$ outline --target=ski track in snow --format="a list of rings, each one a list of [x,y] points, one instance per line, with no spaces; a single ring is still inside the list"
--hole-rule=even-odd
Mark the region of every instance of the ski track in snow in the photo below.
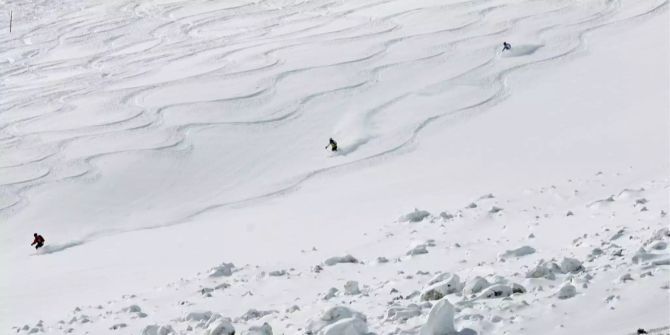
[[[2,36],[3,77],[12,79],[2,82],[4,99],[0,104],[0,136],[5,153],[0,164],[0,171],[11,176],[13,169],[41,169],[47,171],[21,180],[0,181],[3,197],[10,199],[0,210],[6,216],[28,206],[30,190],[45,184],[95,177],[103,173],[96,168],[95,160],[108,156],[143,151],[188,151],[191,146],[188,133],[194,129],[219,126],[250,127],[286,127],[300,119],[310,119],[309,103],[328,101],[344,96],[364,102],[365,96],[384,89],[382,75],[404,66],[414,66],[424,69],[449,62],[456,49],[480,45],[479,51],[488,56],[464,70],[442,78],[434,72],[430,83],[392,93],[383,104],[359,109],[348,128],[363,130],[350,142],[341,144],[344,159],[311,166],[308,170],[276,181],[284,186],[242,198],[211,202],[175,220],[146,225],[140,229],[161,227],[182,222],[215,208],[242,205],[288,193],[315,176],[407,151],[423,128],[435,120],[446,117],[458,119],[484,112],[511,93],[506,78],[513,71],[570,57],[585,48],[585,34],[595,29],[662,11],[667,7],[667,1],[649,1],[642,6],[623,1],[608,1],[601,7],[583,12],[564,2],[530,14],[520,10],[517,17],[501,22],[483,20],[498,11],[521,9],[525,5],[498,1],[471,1],[443,4],[429,1],[410,9],[376,15],[367,20],[370,11],[396,1],[359,2],[351,9],[336,1],[315,1],[274,9],[264,2],[181,16],[179,12],[191,6],[197,10],[199,3],[147,4],[122,3],[112,13],[99,13],[97,6],[84,7],[74,16],[66,12],[25,32]],[[461,84],[473,85],[483,92],[479,100],[462,107],[438,111],[410,120],[409,129],[384,129],[376,133],[367,133],[386,110],[412,96],[438,97]],[[250,81],[255,88],[234,93],[216,92],[217,97],[165,104],[151,100],[151,96],[175,85],[192,85],[199,80]],[[359,74],[359,80],[284,101],[276,93],[285,81],[325,69],[352,70]],[[291,50],[333,43],[343,47],[363,41],[368,51],[352,58],[322,62],[314,57],[312,66],[288,65],[292,58]],[[429,12],[447,10],[466,20],[443,29],[412,33],[413,28],[397,22],[409,16],[425,17]],[[70,126],[59,116],[80,111],[79,101],[91,96],[104,101],[110,120]],[[499,40],[525,23],[534,26],[533,51],[500,58]],[[137,136],[148,139],[97,152],[83,152],[70,157],[65,153],[77,143],[98,138],[118,138],[124,136]],[[195,59],[199,61],[192,74],[174,79],[150,79],[159,68]],[[434,44],[424,48],[425,53],[396,59],[390,50],[427,37]],[[214,110],[237,108],[231,120],[223,113],[208,113],[200,120],[195,112],[182,120],[165,118],[175,111],[198,109]],[[247,30],[222,37],[206,36],[206,29],[240,20]],[[225,60],[238,55],[246,59],[260,58],[255,67],[238,69]],[[92,44],[91,50],[78,57],[52,59],[61,48],[85,49]],[[155,21],[156,27],[147,34],[125,34],[146,26],[146,20]],[[398,139],[386,147],[371,146],[381,137]],[[20,112],[36,107],[40,114],[22,117]],[[59,78],[58,73],[75,73],[72,77]],[[53,129],[53,119],[65,124]],[[50,31],[58,31],[56,38],[48,39]],[[135,83],[124,89],[126,80]],[[565,12],[573,14],[566,23]],[[341,20],[346,28],[336,29]],[[349,27],[347,20],[357,21]],[[274,34],[275,29],[288,31]]]

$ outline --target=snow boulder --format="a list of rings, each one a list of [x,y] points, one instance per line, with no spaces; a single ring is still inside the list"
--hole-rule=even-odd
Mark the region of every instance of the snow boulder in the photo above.
[[[423,254],[427,254],[428,252],[427,248],[425,244],[420,244],[416,246],[408,251],[407,251],[406,255],[410,256],[414,256]]]
[[[235,335],[235,329],[232,324],[230,318],[219,318],[210,324],[209,324],[204,334],[205,335]]]
[[[233,263],[224,263],[209,270],[209,277],[216,277],[231,276],[235,267]]]
[[[557,277],[554,274],[562,272],[560,268],[556,263],[552,262],[545,262],[544,260],[540,260],[536,266],[527,272],[526,278],[543,278],[553,280]]]
[[[265,323],[261,326],[251,326],[246,334],[251,335],[273,335],[272,329],[270,325],[267,323]]]
[[[504,284],[495,284],[484,289],[475,299],[484,299],[503,298],[512,295],[513,291],[512,287],[508,285]]]
[[[464,329],[460,331],[456,331],[454,324],[454,306],[444,297],[433,306],[424,325],[420,329],[419,335],[474,335],[477,333],[470,329]]]
[[[523,246],[518,248],[505,251],[505,252],[499,255],[499,258],[504,259],[514,257],[520,257],[532,254],[536,252],[537,251],[533,248],[529,246]]]
[[[276,277],[285,276],[287,273],[287,271],[282,269],[283,270],[275,270],[268,273],[269,276]]]
[[[356,295],[361,293],[358,282],[356,281],[349,281],[345,283],[344,287],[344,291],[345,295]]]
[[[458,275],[449,273],[443,273],[435,277],[428,282],[428,286],[423,290],[419,298],[424,301],[438,300],[449,294],[451,294],[461,290],[462,286]]]
[[[317,319],[311,320],[306,328],[308,334],[316,334],[323,335],[327,334],[332,335],[338,334],[347,335],[354,335],[365,334],[367,331],[367,319],[363,314],[355,311],[347,307],[341,306],[336,306],[327,310]],[[360,320],[358,321],[351,321],[353,320]]]
[[[567,299],[571,298],[575,296],[577,292],[575,286],[569,283],[564,283],[559,289],[557,293],[556,294],[559,299]]]
[[[387,310],[386,321],[395,321],[404,322],[411,318],[421,315],[421,307],[415,304],[411,304],[407,306],[393,305]]]
[[[582,270],[583,269],[582,262],[574,258],[570,258],[566,257],[561,261],[560,266],[561,272],[566,273],[576,273]]]
[[[476,276],[470,280],[465,282],[463,290],[463,296],[470,296],[478,293],[489,286],[491,285],[484,277]]]
[[[267,315],[279,312],[275,310],[263,310],[249,309],[246,313],[237,318],[236,321],[248,321],[254,319],[259,319]]]
[[[364,335],[368,333],[367,328],[367,324],[365,320],[358,318],[353,317],[339,320],[334,323],[323,328],[318,334],[321,335]]]
[[[426,218],[430,216],[429,212],[424,210],[420,210],[415,208],[413,212],[408,213],[400,217],[399,220],[401,222],[413,222],[411,223],[419,222]]]
[[[191,312],[186,315],[183,319],[185,321],[193,321],[197,322],[202,321],[206,321],[213,317],[213,313],[210,311],[199,311],[195,312]]]
[[[144,335],[167,335],[176,334],[172,327],[168,325],[159,326],[157,325],[147,325],[143,330],[141,334]]]
[[[346,255],[341,257],[337,256],[329,258],[328,259],[324,261],[324,264],[329,266],[333,266],[337,264],[344,263],[357,263],[359,262],[356,258],[351,255]]]

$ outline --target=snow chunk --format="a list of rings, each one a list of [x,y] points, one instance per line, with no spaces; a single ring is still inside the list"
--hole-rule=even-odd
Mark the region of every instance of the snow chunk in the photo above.
[[[288,313],[293,313],[297,311],[300,311],[300,307],[296,305],[292,305],[292,306],[286,309],[285,312]]]
[[[615,234],[610,237],[610,241],[612,241],[618,239],[624,235],[625,231],[624,229],[619,229]]]
[[[368,334],[366,321],[358,318],[347,318],[338,321],[334,323],[323,328],[318,334],[321,335],[364,335]]]
[[[551,280],[555,279],[555,272],[561,272],[560,267],[556,263],[550,262],[545,262],[544,260],[540,260],[537,265],[526,274],[526,278],[545,278]]]
[[[118,323],[113,325],[108,329],[112,330],[116,330],[121,329],[127,327],[127,324],[125,323]]]
[[[277,277],[284,276],[287,274],[287,271],[282,269],[283,270],[275,270],[268,273],[269,276]]]
[[[323,298],[324,300],[328,300],[336,296],[338,291],[339,291],[337,288],[331,287],[326,294],[325,294]]]
[[[168,325],[159,326],[157,325],[148,325],[143,329],[142,334],[143,335],[163,335],[176,334],[172,327]]]
[[[341,257],[337,256],[329,258],[323,263],[326,265],[331,266],[342,263],[358,263],[359,261],[354,257],[350,255],[346,255]]]
[[[625,283],[627,281],[632,281],[634,280],[631,275],[630,273],[625,273],[627,274],[624,274],[619,277],[619,281]]]
[[[366,317],[362,314],[344,306],[336,306],[325,311],[321,317],[308,323],[307,330],[310,334],[329,335],[341,334],[352,335],[364,334],[367,332]],[[352,320],[353,319],[361,320],[366,329],[362,332],[357,332],[362,325],[359,323],[346,322],[333,328],[340,321]],[[343,331],[351,328],[352,332],[349,333],[337,331]]]
[[[422,221],[424,219],[430,215],[429,211],[421,210],[415,208],[413,212],[408,213],[400,217],[399,220],[401,222],[413,222],[413,223]]]
[[[247,333],[249,335],[273,335],[272,329],[270,325],[267,323],[265,323],[261,326],[254,326],[250,327]]]
[[[244,321],[248,321],[252,319],[258,319],[270,314],[276,313],[279,311],[271,310],[261,311],[254,309],[249,309],[247,312],[238,318],[237,317],[237,321],[244,320]]]
[[[512,287],[504,284],[496,284],[491,286],[490,286],[483,290],[477,297],[477,299],[488,299],[506,297],[512,295],[513,291]]]
[[[563,273],[575,273],[580,271],[583,269],[582,262],[574,258],[567,258],[567,257],[562,260],[560,264],[560,268]]]
[[[479,293],[480,292],[484,289],[491,285],[490,284],[485,278],[478,276],[477,276],[472,279],[466,282],[463,289],[463,294],[464,296],[468,296]]]
[[[575,286],[569,283],[564,283],[560,288],[558,292],[557,293],[557,297],[560,299],[567,299],[571,298],[575,296],[577,292]]]
[[[425,323],[420,330],[420,335],[438,335],[457,334],[454,325],[454,309],[452,304],[445,298],[443,298],[436,303],[432,308]]]
[[[220,265],[213,268],[209,271],[209,277],[214,277],[231,276],[235,267],[233,263],[225,263],[225,262]]]
[[[345,295],[356,295],[361,293],[358,282],[356,281],[349,281],[345,283],[344,288]]]
[[[219,318],[210,324],[204,334],[205,335],[235,335],[235,330],[229,318]]]
[[[387,312],[386,319],[388,321],[395,321],[404,322],[414,317],[421,315],[421,307],[415,304],[411,304],[405,307],[397,305],[394,305],[389,308]]]
[[[142,312],[141,308],[137,305],[131,305],[127,307],[122,309],[123,312],[132,313],[138,313]]]
[[[495,214],[502,211],[503,209],[499,207],[493,206],[492,207],[489,211],[488,210],[489,214]]]
[[[501,258],[520,257],[535,253],[536,251],[535,249],[529,246],[523,246],[516,249],[507,250],[498,257]]]
[[[438,300],[443,298],[446,295],[454,293],[461,290],[461,285],[459,276],[455,274],[444,273],[435,277],[428,282],[429,286],[425,288],[421,294],[420,299],[424,301]]]
[[[427,248],[425,244],[420,244],[416,246],[408,251],[407,251],[406,255],[410,256],[414,256],[428,253]]]
[[[201,312],[192,312],[188,313],[184,319],[186,321],[206,321],[213,317],[213,313],[210,311],[203,311]]]

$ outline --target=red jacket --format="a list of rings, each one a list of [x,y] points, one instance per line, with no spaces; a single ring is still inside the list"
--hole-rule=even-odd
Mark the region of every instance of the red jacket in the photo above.
[[[45,239],[40,235],[36,235],[33,242],[31,245],[39,244],[43,244],[45,241]]]

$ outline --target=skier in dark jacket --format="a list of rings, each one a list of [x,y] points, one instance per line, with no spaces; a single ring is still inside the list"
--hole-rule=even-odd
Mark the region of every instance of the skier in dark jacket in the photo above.
[[[503,49],[502,51],[510,50],[511,48],[511,44],[507,42],[503,42]]]
[[[36,233],[34,233],[34,240],[30,246],[35,245],[36,250],[43,246],[44,245],[45,239],[40,235]]]
[[[327,150],[329,146],[330,147],[332,151],[337,151],[337,143],[331,138],[329,139],[329,143],[326,147]]]

